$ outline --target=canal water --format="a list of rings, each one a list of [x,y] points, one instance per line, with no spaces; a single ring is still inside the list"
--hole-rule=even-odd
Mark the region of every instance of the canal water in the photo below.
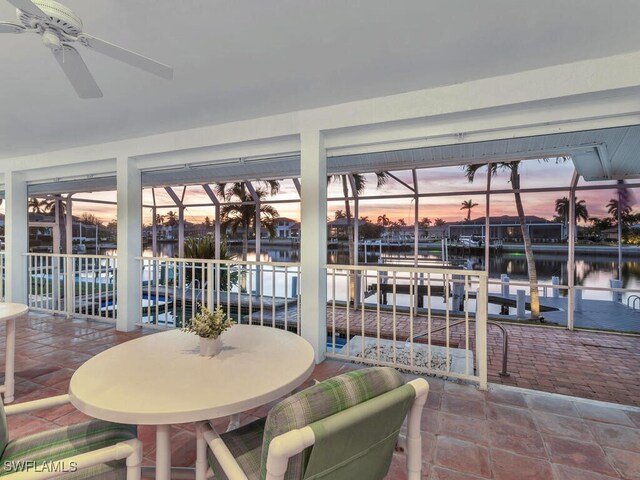
[[[610,288],[610,280],[618,279],[618,264],[616,255],[575,254],[575,285],[583,287],[583,299],[611,300],[611,293],[606,291],[590,290],[590,288]],[[528,282],[527,263],[523,252],[506,252],[491,257],[489,268],[490,280],[499,280],[502,274],[507,274],[512,282]],[[534,254],[538,279],[541,284],[551,284],[552,277],[559,277],[560,285],[568,285],[567,264],[567,253],[558,253],[538,252]],[[381,254],[368,252],[366,263],[389,265],[413,265],[415,256],[410,251],[387,251],[383,250]],[[634,256],[623,257],[621,278],[623,288],[634,290],[640,288],[640,257]],[[297,248],[263,245],[260,260],[266,262],[299,262],[299,252]],[[437,250],[421,250],[418,256],[418,265],[436,267],[441,264],[441,252]],[[450,257],[450,261],[479,270],[485,270],[484,257],[472,256]],[[343,250],[329,252],[328,257],[328,264],[348,264],[348,252]],[[160,244],[161,256],[172,257],[177,254],[177,245],[173,243]],[[230,252],[240,257],[241,249],[232,247]],[[249,260],[255,260],[255,250],[249,250]],[[492,285],[490,291],[499,292],[500,285]],[[151,257],[151,250],[145,250],[143,255]],[[365,262],[364,255],[360,252],[360,264]],[[560,296],[566,296],[566,290],[560,290]],[[512,287],[513,294],[517,287]],[[526,290],[526,287],[518,287]]]

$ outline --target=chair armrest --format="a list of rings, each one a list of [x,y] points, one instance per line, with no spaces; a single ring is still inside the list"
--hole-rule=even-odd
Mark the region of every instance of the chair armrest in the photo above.
[[[315,442],[315,436],[311,427],[307,426],[302,428],[289,431],[274,438],[269,445],[269,449],[266,464],[267,473],[266,480],[283,480],[288,464],[289,458],[296,455],[301,452],[306,448],[312,446]]]
[[[33,411],[61,406],[70,402],[68,394],[62,395],[36,400],[5,406],[5,412],[7,416],[32,412]]]
[[[198,434],[204,440],[224,471],[228,478],[236,480],[248,480],[246,475],[237,462],[235,458],[219,435],[207,422],[198,425]],[[198,458],[197,462],[206,462],[206,449],[205,452],[198,452],[199,457],[204,453],[204,458]]]
[[[408,413],[407,428],[407,441],[406,448],[408,480],[419,480],[421,477],[422,461],[422,445],[421,428],[420,430],[422,412],[426,401],[429,390],[429,384],[424,378],[418,378],[407,383],[415,389],[416,397]]]
[[[55,478],[64,475],[66,475],[75,470],[79,470],[110,461],[119,460],[126,458],[127,468],[127,480],[140,480],[141,476],[142,448],[142,442],[137,439],[131,439],[107,447],[48,463],[46,471],[34,471],[34,466],[25,461],[25,470],[26,471],[17,472],[4,476],[3,479],[10,480],[34,480]],[[31,466],[31,471],[26,469]]]

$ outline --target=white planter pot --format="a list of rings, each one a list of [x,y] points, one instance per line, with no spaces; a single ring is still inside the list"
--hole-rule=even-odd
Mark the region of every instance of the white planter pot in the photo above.
[[[220,337],[216,338],[205,338],[199,337],[200,355],[205,356],[211,357],[216,355],[221,352],[222,346],[222,342]]]

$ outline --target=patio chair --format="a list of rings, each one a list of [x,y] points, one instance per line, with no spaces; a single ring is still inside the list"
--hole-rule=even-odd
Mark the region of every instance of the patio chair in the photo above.
[[[206,422],[197,425],[197,442],[196,478],[205,478],[209,464],[217,479],[242,480],[246,479],[287,480],[319,479],[344,480],[364,479],[369,480],[383,479],[388,471],[404,420],[408,416],[407,439],[406,445],[408,478],[412,480],[420,479],[422,462],[420,424],[421,413],[428,393],[428,383],[423,379],[416,379],[406,384],[402,376],[393,369],[386,367],[373,367],[349,372],[319,383],[285,399],[271,409],[267,417],[220,435]]]
[[[57,407],[69,403],[68,394],[52,397],[3,407],[0,401],[0,476],[7,479],[41,479],[55,477],[60,478],[87,479],[91,478],[139,480],[141,476],[142,444],[137,438],[136,426],[94,420],[8,440],[7,416],[32,412],[41,409]]]

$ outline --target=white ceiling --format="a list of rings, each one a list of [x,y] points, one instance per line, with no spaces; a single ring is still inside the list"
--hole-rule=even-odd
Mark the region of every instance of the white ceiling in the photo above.
[[[326,0],[322,1],[290,0],[126,0],[63,0],[83,19],[85,31],[175,67],[175,79],[170,83],[93,52],[80,51],[104,93],[104,98],[80,101],[38,36],[0,34],[0,158],[3,158],[266,115],[456,83],[540,67],[640,50],[640,0],[537,0],[533,2],[506,0]],[[15,8],[0,0],[0,20],[15,21]]]

